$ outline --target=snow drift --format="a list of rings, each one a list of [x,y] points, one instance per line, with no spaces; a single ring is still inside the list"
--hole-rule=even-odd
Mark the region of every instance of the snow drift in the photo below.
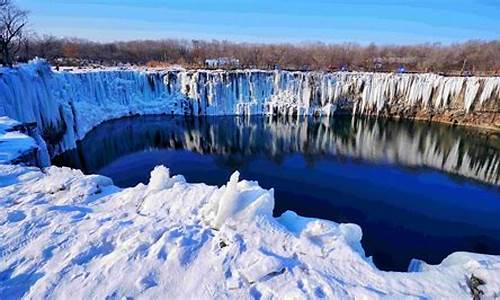
[[[10,118],[4,116],[0,116],[0,164],[17,163],[22,163],[44,167],[49,166],[50,164],[50,158],[44,141],[35,127],[31,128],[28,126]]]
[[[240,181],[234,173],[227,185],[220,187],[186,183],[182,176],[170,176],[167,167],[157,167],[151,174],[150,184],[122,190],[114,187],[109,179],[101,176],[84,176],[80,171],[50,166],[42,173],[39,169],[12,165],[0,165],[0,299],[30,298],[81,299],[163,298],[170,299],[265,299],[278,298],[297,299],[424,298],[469,299],[471,294],[469,279],[473,275],[486,283],[478,288],[488,297],[493,298],[500,290],[500,257],[467,253],[453,253],[439,265],[432,266],[416,260],[411,263],[411,273],[386,272],[378,270],[365,255],[360,243],[362,232],[358,226],[302,217],[288,211],[278,218],[272,216],[274,201],[272,190],[263,190],[256,182]]]
[[[53,72],[46,62],[38,60],[29,64],[21,65],[15,69],[0,69],[0,115],[5,115],[22,122],[36,122],[48,144],[51,155],[75,147],[75,142],[81,139],[92,128],[105,120],[137,114],[224,115],[274,114],[291,115],[332,115],[336,113],[376,114],[423,118],[452,122],[461,122],[493,127],[499,122],[498,109],[500,105],[500,77],[445,77],[433,74],[338,73],[243,70],[236,71],[176,70],[155,71],[107,69],[70,72]]]

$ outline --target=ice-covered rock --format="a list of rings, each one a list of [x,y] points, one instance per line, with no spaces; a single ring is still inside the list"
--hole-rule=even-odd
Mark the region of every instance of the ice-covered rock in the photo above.
[[[290,115],[331,115],[339,111],[361,114],[385,114],[410,117],[430,118],[452,122],[462,121],[492,127],[499,123],[500,77],[446,77],[434,74],[404,74],[348,72],[329,73],[250,70],[223,71],[219,70],[122,70],[118,69],[90,70],[78,72],[53,72],[44,61],[39,60],[11,69],[0,69],[0,115],[6,115],[22,122],[37,122],[52,153],[57,153],[71,148],[93,127],[106,120],[136,114],[225,115],[275,114]]]

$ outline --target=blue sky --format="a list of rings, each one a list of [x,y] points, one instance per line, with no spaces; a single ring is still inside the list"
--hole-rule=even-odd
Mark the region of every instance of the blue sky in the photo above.
[[[327,43],[347,42],[389,44],[409,44],[427,42],[441,42],[446,44],[471,39],[500,39],[500,0],[342,0],[338,1],[316,0],[301,1],[295,0],[176,0],[17,0],[18,5],[31,11],[31,26],[34,31],[53,34],[57,36],[78,37],[100,41],[171,38],[200,39],[223,39],[235,41],[262,42],[308,42],[319,41]]]

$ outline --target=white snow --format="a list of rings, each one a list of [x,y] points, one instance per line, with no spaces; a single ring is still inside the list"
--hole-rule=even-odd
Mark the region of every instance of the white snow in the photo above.
[[[37,149],[37,145],[34,139],[27,135],[16,131],[12,131],[14,126],[21,124],[14,120],[4,116],[0,116],[0,164],[12,162],[19,158],[19,157],[36,150]]]
[[[0,165],[0,299],[13,299],[21,297],[32,299],[147,298],[159,299],[270,298],[304,299],[309,298],[417,298],[470,299],[470,293],[466,278],[473,274],[487,283],[480,287],[490,299],[500,292],[500,257],[467,253],[453,253],[437,267],[413,260],[410,273],[380,271],[365,257],[360,242],[362,235],[360,226],[300,217],[289,211],[278,218],[272,218],[274,200],[272,191],[260,188],[256,182],[239,181],[237,173],[233,175],[226,186],[220,187],[186,183],[182,176],[170,177],[166,168],[160,166],[154,170],[149,184],[122,190],[113,186],[110,180],[101,176],[84,176],[80,171],[50,166],[43,174],[39,169],[13,165]]]

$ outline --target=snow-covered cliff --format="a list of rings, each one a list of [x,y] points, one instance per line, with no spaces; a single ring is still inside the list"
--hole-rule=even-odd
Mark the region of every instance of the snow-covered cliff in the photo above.
[[[75,142],[83,137],[93,127],[106,120],[134,114],[151,114],[156,113],[198,115],[239,115],[262,114],[305,115],[331,115],[335,113],[346,113],[392,115],[410,118],[423,118],[493,127],[498,127],[500,123],[500,77],[445,77],[433,74],[332,73],[248,70],[234,71],[182,70],[148,71],[108,69],[77,72],[53,72],[45,61],[35,61],[12,69],[1,69],[0,74],[0,115],[6,115],[22,122],[37,122],[52,154],[75,147]]]

